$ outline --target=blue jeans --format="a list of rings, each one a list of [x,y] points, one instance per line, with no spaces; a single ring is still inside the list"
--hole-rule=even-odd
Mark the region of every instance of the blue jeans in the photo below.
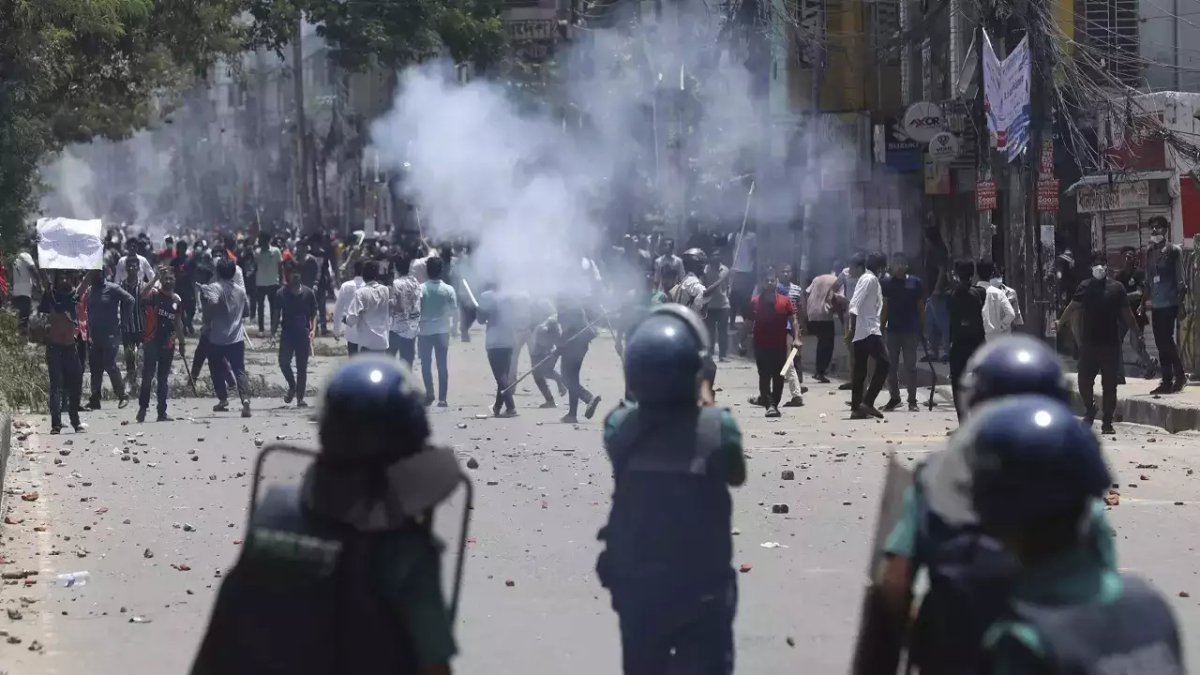
[[[926,301],[926,333],[928,337],[930,354],[934,356],[949,352],[949,319],[948,300],[945,295],[931,295]]]
[[[210,344],[208,358],[215,393],[219,401],[226,401],[228,397],[227,376],[231,374],[237,387],[240,399],[244,402],[249,402],[244,361],[245,346],[244,342],[238,342],[226,345]]]
[[[448,379],[448,369],[447,364],[449,340],[449,333],[422,335],[418,337],[418,346],[420,354],[423,381],[427,400],[432,399],[433,385],[433,377],[432,372],[433,360],[436,356],[438,373],[438,393],[437,400],[441,402],[447,400]]]

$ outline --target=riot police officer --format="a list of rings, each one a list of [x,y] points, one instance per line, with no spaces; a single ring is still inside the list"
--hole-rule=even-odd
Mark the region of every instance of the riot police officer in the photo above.
[[[326,391],[319,427],[320,448],[301,485],[271,488],[251,513],[249,529],[238,561],[222,583],[206,635],[192,670],[193,675],[379,673],[447,673],[456,648],[451,629],[452,611],[444,602],[440,582],[441,545],[431,531],[432,509],[450,495],[464,478],[452,451],[428,445],[429,430],[421,394],[408,371],[394,360],[374,356],[348,361],[332,377]]]
[[[602,584],[610,590],[622,637],[624,672],[628,675],[660,675],[671,672],[724,675],[732,672],[734,652],[732,629],[737,593],[732,554],[730,486],[740,486],[747,476],[740,431],[730,411],[698,404],[709,337],[701,319],[691,310],[672,304],[658,307],[630,333],[624,364],[628,391],[636,401],[613,410],[605,422],[604,443],[613,466],[615,488],[609,519],[599,538],[607,545],[596,567]]]
[[[983,407],[964,430],[973,504],[981,526],[998,539],[1019,563],[1005,617],[986,632],[984,650],[988,671],[997,675],[1037,673],[1136,673],[1148,675],[1174,675],[1182,673],[1179,631],[1167,603],[1143,579],[1117,572],[1095,558],[1085,532],[1095,512],[1092,504],[1106,492],[1111,480],[1098,441],[1061,402],[1041,396],[1031,395],[1007,398]]]
[[[856,650],[854,673],[894,673],[902,650],[907,650],[909,661],[918,666],[923,675],[946,673],[967,675],[981,671],[981,636],[1002,610],[1016,566],[999,542],[982,531],[970,502],[970,481],[963,452],[969,444],[956,433],[948,449],[932,454],[919,465],[904,491],[899,513],[881,545],[882,561],[867,595],[862,628]],[[1065,403],[1069,397],[1065,375],[1058,357],[1044,342],[1018,335],[997,339],[979,348],[969,361],[962,376],[962,398],[967,420],[986,402],[1023,394],[1040,394]],[[1103,501],[1096,499],[1092,505],[1094,513],[1089,534],[1093,556],[1104,566],[1115,570],[1115,550],[1112,531],[1104,515]],[[930,582],[912,630],[907,630],[915,575],[926,568]]]

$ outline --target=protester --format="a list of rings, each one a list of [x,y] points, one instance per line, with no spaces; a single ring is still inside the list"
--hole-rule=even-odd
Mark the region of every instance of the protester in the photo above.
[[[140,299],[145,310],[143,350],[144,358],[136,422],[143,423],[149,406],[152,381],[157,380],[157,422],[174,421],[167,413],[170,374],[176,348],[176,339],[181,359],[186,363],[184,336],[182,324],[181,300],[174,290],[175,281],[168,268],[165,266],[156,271],[155,275],[143,289]]]
[[[850,322],[850,332],[853,336],[853,350],[854,354],[852,380],[851,419],[861,419],[872,417],[882,418],[883,414],[874,407],[875,400],[885,381],[890,367],[888,355],[883,342],[881,327],[881,317],[883,302],[882,291],[878,276],[885,269],[886,259],[881,253],[872,253],[867,258],[865,269],[855,284],[855,290],[849,306]],[[864,386],[867,377],[868,359],[873,362],[874,369],[869,385]]]
[[[265,326],[266,304],[270,301],[270,315],[271,337],[275,336],[280,318],[280,307],[275,306],[282,283],[282,252],[278,247],[272,244],[270,235],[264,233],[259,235],[259,248],[256,253],[257,271],[255,277],[256,288],[254,313],[258,322],[259,334],[263,333]]]
[[[833,354],[834,344],[834,318],[837,277],[834,273],[824,273],[813,278],[806,291],[806,332],[817,339],[815,360],[814,379],[818,382],[829,383],[828,373]]]
[[[287,285],[277,291],[271,301],[273,313],[278,307],[280,318],[280,336],[278,356],[280,369],[288,386],[288,391],[284,398],[285,403],[290,404],[294,398],[298,408],[308,407],[305,401],[307,380],[307,367],[316,328],[316,316],[318,309],[314,291],[310,288],[302,285],[300,271],[294,267],[287,270]],[[293,358],[295,362],[295,374],[292,369]]]
[[[142,346],[144,335],[145,314],[141,302],[142,291],[147,283],[140,276],[140,260],[131,249],[119,267],[125,270],[123,281],[119,283],[121,287],[133,300],[121,309],[121,318],[122,342],[126,379],[131,395],[138,395],[140,382]]]
[[[778,280],[773,270],[768,268],[759,286],[759,294],[752,298],[749,330],[752,335],[759,382],[759,396],[751,399],[751,403],[765,408],[767,418],[780,417],[779,405],[783,396],[784,378],[783,372],[789,347],[789,321],[795,317],[796,309],[787,295],[778,292]],[[799,322],[793,320],[790,340],[791,346],[800,347]]]
[[[892,274],[881,284],[886,309],[887,351],[894,363],[888,373],[890,400],[883,406],[883,411],[893,411],[901,405],[898,374],[903,370],[907,387],[909,411],[919,411],[916,392],[917,386],[917,345],[924,340],[923,330],[924,322],[923,286],[919,278],[909,273],[908,260],[904,254],[898,253],[892,257]]]
[[[175,281],[175,292],[181,299],[182,325],[187,336],[191,336],[194,331],[194,320],[196,309],[196,299],[194,277],[194,266],[191,259],[188,255],[188,245],[186,241],[181,240],[176,242],[174,254],[169,263],[170,268]]]
[[[1145,272],[1138,267],[1138,250],[1132,246],[1124,246],[1121,250],[1123,262],[1122,269],[1113,277],[1124,287],[1129,304],[1136,321],[1138,335],[1141,336],[1149,322],[1145,314],[1146,282]],[[1140,346],[1137,355],[1139,365],[1145,378],[1151,378],[1155,376],[1157,369],[1157,363],[1147,352],[1144,339],[1138,339],[1133,343]],[[1126,325],[1121,322],[1121,344],[1125,342]],[[1124,373],[1122,372],[1121,383],[1124,383]],[[1124,371],[1124,362],[1121,369]]]
[[[685,269],[683,260],[677,255],[675,255],[675,243],[673,239],[669,238],[665,238],[660,241],[658,249],[658,256],[655,260],[654,265],[654,271],[657,279],[661,279],[662,275],[662,271],[666,268],[670,268],[674,270],[679,278],[684,278],[685,274]]]
[[[249,303],[245,291],[233,282],[237,266],[231,260],[225,259],[217,262],[217,281],[199,287],[204,313],[211,322],[209,326],[209,364],[215,392],[218,402],[214,408],[214,412],[228,411],[228,392],[226,384],[226,369],[232,372],[242,406],[242,417],[251,417],[251,406],[245,368],[245,343],[244,318],[249,315]]]
[[[758,279],[756,275],[757,247],[757,236],[754,229],[754,224],[750,222],[734,241],[732,264],[732,275],[730,297],[733,318],[741,316],[743,321],[739,334],[738,345],[739,355],[743,356],[747,355],[747,342],[750,338],[749,323],[752,319],[751,300]]]
[[[363,273],[364,263],[361,259],[352,264],[354,278],[344,282],[337,293],[333,314],[334,324],[333,330],[335,337],[344,337],[347,343],[348,355],[353,356],[358,352],[360,339],[358,335],[357,326],[345,323],[346,313],[358,289],[364,285]],[[302,284],[312,288],[303,280],[310,277],[318,278],[314,275],[305,275],[303,271],[305,267],[303,259],[301,263]],[[318,298],[318,307],[320,310],[320,302]]]
[[[974,283],[976,265],[971,259],[955,261],[953,286],[947,301],[950,329],[948,360],[951,386],[957,416],[961,421],[964,411],[960,398],[961,377],[971,357],[986,340],[986,332],[983,320],[983,312],[986,301],[985,290]]]
[[[582,298],[565,294],[559,297],[557,304],[558,319],[561,332],[557,348],[562,360],[562,377],[568,390],[568,413],[560,420],[565,423],[577,423],[578,404],[582,401],[585,405],[585,418],[591,419],[600,403],[601,397],[593,394],[584,387],[581,380],[582,365],[589,348],[591,340],[597,335],[596,322],[591,316]]]
[[[778,292],[787,296],[792,303],[794,314],[789,320],[787,330],[803,337],[805,325],[801,319],[807,314],[801,309],[806,307],[804,287],[794,282],[794,267],[786,264],[779,273]],[[799,346],[796,346],[795,352],[791,362],[787,364],[787,371],[785,375],[785,382],[789,391],[790,397],[787,402],[783,403],[783,407],[803,407],[803,394],[808,390],[803,385],[803,370],[801,362],[802,354]]]
[[[392,283],[391,328],[389,339],[389,352],[394,356],[399,355],[411,369],[415,361],[416,343],[419,330],[421,311],[421,285],[411,273],[411,260],[403,256],[397,256],[394,260],[396,278]]]
[[[139,251],[139,242],[135,239],[126,241],[127,259],[132,256],[136,261],[136,267],[127,262],[123,265],[118,265],[115,271],[114,282],[129,290],[129,286],[126,282],[131,279],[136,282],[143,283],[148,282],[154,275],[154,268],[147,259]]]
[[[47,316],[48,325],[46,351],[46,360],[49,377],[49,409],[52,435],[60,433],[62,427],[61,412],[65,404],[72,428],[79,434],[88,428],[79,418],[82,381],[81,365],[77,355],[75,342],[78,325],[78,306],[80,289],[67,271],[57,270],[49,290],[43,293],[38,312]]]
[[[850,302],[854,295],[859,279],[865,270],[866,262],[866,255],[861,252],[857,252],[850,258],[848,266],[839,273],[837,282],[838,304],[848,309]],[[854,332],[851,328],[851,320],[846,312],[842,312],[844,342],[847,348],[848,359],[851,376],[855,370],[856,353],[853,347],[854,339]],[[839,390],[852,390],[853,382],[849,381],[838,386]]]
[[[703,284],[710,293],[703,312],[706,327],[714,344],[714,350],[718,355],[720,362],[726,362],[728,353],[730,315],[729,280],[730,270],[718,259],[718,255],[715,251],[708,259],[704,274]]]
[[[108,374],[114,395],[118,400],[118,407],[124,409],[128,404],[128,397],[117,361],[117,353],[120,349],[122,337],[121,317],[122,307],[129,312],[138,306],[137,299],[117,284],[105,281],[101,272],[97,270],[89,273],[91,281],[81,300],[81,309],[88,317],[89,356],[91,379],[91,394],[87,406],[88,410],[99,410],[104,373]]]
[[[928,352],[920,360],[924,362],[947,362],[948,358],[950,339],[950,331],[948,281],[948,271],[939,271],[938,275],[934,280],[934,286],[925,302],[924,323],[925,335],[928,340]]]
[[[359,352],[385,353],[389,347],[389,336],[391,328],[391,288],[380,283],[380,275],[379,266],[373,260],[362,263],[362,277],[364,284],[355,291],[347,309],[344,320],[347,326],[353,327],[358,339]]]
[[[25,250],[20,250],[13,262],[11,292],[13,305],[17,310],[19,326],[22,331],[27,331],[28,323],[33,310],[33,301],[34,291],[37,284],[38,268],[31,254]]]
[[[1148,271],[1151,276],[1149,285],[1152,328],[1162,370],[1161,384],[1150,393],[1157,394],[1176,393],[1186,387],[1186,376],[1175,337],[1181,302],[1187,291],[1187,280],[1183,270],[1183,255],[1181,247],[1168,241],[1170,226],[1164,217],[1156,216],[1150,220],[1151,234],[1147,262]]]
[[[513,322],[520,319],[515,315],[518,299],[515,294],[500,290],[499,284],[489,284],[487,288],[478,298],[478,320],[487,326],[485,338],[487,358],[496,382],[496,396],[492,410],[495,417],[513,417],[517,415],[512,389],[513,380],[510,376],[510,369],[513,359],[513,353],[517,338],[517,332]]]
[[[977,286],[985,291],[985,299],[982,315],[986,339],[991,340],[1010,334],[1016,318],[1016,313],[1005,291],[1002,287],[1001,281],[992,262],[989,258],[981,258],[976,265]]]
[[[425,401],[427,406],[434,402],[433,361],[437,361],[438,376],[437,407],[448,407],[447,397],[448,389],[448,350],[452,319],[457,310],[457,298],[453,288],[442,280],[443,262],[439,257],[431,257],[426,260],[426,273],[430,279],[421,285],[421,300],[418,345],[422,367],[422,375],[425,388]]]
[[[555,313],[555,309],[549,300],[544,299],[534,304],[534,319],[537,323],[533,333],[530,351],[532,365],[532,375],[536,386],[545,399],[540,408],[555,408],[556,404],[546,380],[552,380],[557,384],[559,396],[567,395],[567,389],[563,380],[553,368],[559,356],[555,348],[561,337],[561,330]]]

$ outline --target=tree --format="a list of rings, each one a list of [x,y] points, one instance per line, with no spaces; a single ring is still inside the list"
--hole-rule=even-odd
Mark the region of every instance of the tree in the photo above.
[[[316,26],[317,32],[330,46],[330,58],[338,65],[350,71],[361,71],[374,62],[386,68],[395,69],[436,56],[444,46],[455,62],[470,62],[485,69],[500,60],[505,44],[499,0],[288,0],[247,0],[249,14],[253,17],[252,42],[280,51],[291,41],[297,21],[301,18]]]
[[[38,163],[70,142],[86,142],[96,137],[123,139],[172,103],[174,94],[206,73],[220,58],[238,52],[244,39],[237,20],[243,0],[208,0],[202,3],[185,0],[0,0],[0,119],[0,242],[10,252],[35,201]]]

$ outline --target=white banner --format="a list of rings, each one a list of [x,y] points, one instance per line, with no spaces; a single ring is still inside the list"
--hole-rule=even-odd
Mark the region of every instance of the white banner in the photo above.
[[[1023,39],[1004,60],[999,60],[985,30],[983,48],[983,73],[985,100],[988,127],[998,151],[1004,152],[1011,163],[1029,143],[1030,107],[1030,54],[1027,36]]]
[[[102,239],[102,223],[100,219],[90,220],[78,220],[63,218],[42,218],[37,221],[39,267],[43,269],[66,269],[85,270],[100,269],[102,265],[103,246]]]
[[[1030,87],[1031,65],[1028,37],[1024,37],[1004,61],[1004,106],[1007,115],[1006,136],[1006,153],[1009,161],[1013,162],[1029,142],[1030,112]]]

